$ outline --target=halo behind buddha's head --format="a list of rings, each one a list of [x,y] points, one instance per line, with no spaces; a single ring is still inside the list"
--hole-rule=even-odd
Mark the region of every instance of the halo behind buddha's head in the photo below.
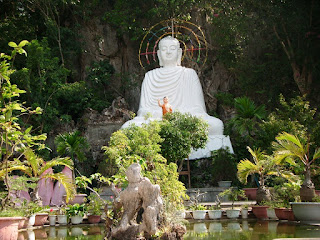
[[[171,36],[169,36],[162,38],[159,42],[158,49],[160,49],[161,48],[162,42],[167,41],[171,41],[175,43],[178,47],[177,49],[178,53],[177,66],[181,66],[182,50],[180,46],[180,42],[175,38]],[[163,62],[159,53],[158,53],[159,64],[162,68],[163,66]],[[159,50],[157,51],[159,52]]]

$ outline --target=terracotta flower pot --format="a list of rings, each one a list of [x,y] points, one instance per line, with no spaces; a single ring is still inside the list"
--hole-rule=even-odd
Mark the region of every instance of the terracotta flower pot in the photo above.
[[[286,217],[287,220],[291,221],[295,221],[295,217],[292,209],[285,209],[283,212]]]
[[[270,206],[252,206],[252,210],[253,214],[257,217],[255,218],[262,219],[266,219],[268,218],[267,213],[267,208]]]
[[[96,224],[94,223],[99,223],[101,219],[101,215],[89,215],[88,218],[89,223]]]
[[[258,188],[245,188],[243,189],[245,192],[245,194],[249,200],[256,200],[257,192]]]
[[[23,229],[25,225],[25,222],[29,219],[26,217],[22,217],[22,218],[19,222],[18,229]]]
[[[69,201],[68,204],[72,205],[77,203],[80,204],[84,203],[85,199],[87,196],[87,194],[75,194],[74,198]],[[66,202],[66,195],[63,196],[63,201]]]
[[[284,214],[284,210],[286,210],[286,208],[275,208],[275,213],[278,219],[281,220],[287,220],[287,217],[285,213]]]
[[[37,213],[35,217],[35,221],[34,226],[43,226],[47,220],[48,218],[48,213]]]
[[[20,217],[0,217],[0,239],[3,240],[16,240],[18,237],[18,228],[19,222],[24,218]]]

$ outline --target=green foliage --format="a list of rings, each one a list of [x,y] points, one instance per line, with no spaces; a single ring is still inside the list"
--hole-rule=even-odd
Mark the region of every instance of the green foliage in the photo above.
[[[259,183],[262,188],[265,184],[265,179],[269,174],[273,174],[274,168],[276,164],[276,162],[274,158],[265,154],[265,152],[264,152],[259,149],[255,149],[253,150],[249,147],[247,147],[248,150],[252,157],[253,161],[251,161],[248,159],[244,159],[239,162],[237,166],[238,171],[237,175],[239,180],[243,183],[245,184],[247,183],[247,179],[249,175],[258,174],[259,176]]]
[[[102,210],[106,204],[105,203],[97,194],[93,193],[91,193],[88,198],[89,202],[87,208],[88,212],[92,215],[100,215],[102,214]]]
[[[234,183],[238,182],[236,177],[237,171],[237,160],[234,154],[230,153],[229,149],[225,149],[221,148],[222,149],[216,150],[211,152],[211,154],[210,158],[212,162],[210,169],[209,168],[212,178],[211,180],[213,185],[217,185],[218,182],[224,180],[230,180]]]
[[[183,198],[186,198],[185,187],[178,179],[177,165],[173,163],[168,164],[165,158],[160,155],[160,143],[164,140],[159,136],[160,128],[160,124],[157,122],[151,122],[149,125],[144,124],[140,127],[133,125],[127,128],[118,131],[112,134],[108,147],[104,146],[103,149],[107,157],[107,163],[115,164],[117,168],[117,174],[113,175],[111,178],[116,185],[126,186],[127,182],[125,178],[125,170],[133,163],[140,163],[142,170],[142,175],[149,178],[152,183],[160,185],[162,196],[173,204],[178,205],[182,204]]]
[[[24,129],[20,126],[19,122],[23,115],[38,114],[42,113],[40,107],[33,111],[21,104],[17,98],[24,92],[10,82],[10,75],[14,72],[10,68],[9,62],[6,60],[13,60],[16,53],[25,54],[27,53],[21,48],[29,43],[26,41],[22,41],[19,45],[12,42],[8,44],[14,48],[11,56],[1,54],[2,61],[1,64],[1,77],[0,81],[2,90],[0,99],[1,109],[0,121],[1,131],[1,152],[0,156],[3,160],[0,164],[0,179],[4,181],[7,187],[8,192],[10,192],[11,185],[10,187],[8,176],[12,171],[19,171],[28,176],[30,181],[38,182],[41,178],[50,178],[56,180],[60,180],[66,189],[68,200],[72,195],[74,189],[72,183],[65,178],[65,176],[58,173],[47,173],[41,176],[48,168],[61,165],[72,167],[72,161],[67,158],[57,158],[47,162],[35,154],[34,150],[39,150],[45,147],[41,141],[46,140],[46,135],[31,135],[32,126],[28,128]],[[36,187],[33,192],[37,191]]]
[[[18,84],[18,85],[27,92],[21,99],[25,101],[27,106],[35,108],[35,107],[39,107],[43,109],[43,114],[31,119],[35,125],[40,126],[40,131],[44,130],[46,132],[51,129],[57,120],[60,112],[59,109],[59,103],[57,100],[57,92],[59,92],[61,85],[65,83],[69,74],[69,70],[61,66],[60,66],[58,57],[54,57],[48,45],[48,41],[44,38],[42,41],[34,40],[27,46],[28,56],[26,63],[21,64],[21,69],[16,71],[12,76],[12,81]]]
[[[196,204],[198,205],[193,205],[189,208],[192,210],[206,210],[206,207],[205,206],[201,204]]]
[[[163,117],[163,121],[161,123],[161,130],[159,134],[164,140],[161,144],[161,154],[170,162],[175,162],[176,164],[189,156],[189,155],[193,149],[203,148],[207,142],[208,136],[208,124],[204,120],[190,114],[191,113],[185,113],[176,112],[167,114]]]
[[[234,202],[236,201],[240,198],[242,198],[246,199],[246,196],[244,190],[232,187],[230,188],[229,188],[220,193],[219,192],[219,196],[224,197],[222,196],[227,196],[228,200],[231,201],[232,201],[232,210],[234,206]]]
[[[259,125],[260,130],[256,132],[256,139],[255,146],[260,147],[267,150],[270,154],[272,150],[272,143],[277,135],[282,132],[286,132],[297,135],[302,138],[307,139],[306,132],[309,132],[310,141],[315,143],[311,145],[311,148],[316,148],[320,139],[319,130],[320,129],[319,118],[316,114],[317,109],[311,107],[309,101],[307,101],[305,97],[298,96],[294,98],[287,100],[280,94],[279,104],[280,103],[278,108],[268,116],[268,118]]]
[[[112,100],[116,97],[114,89],[111,86],[112,77],[114,77],[115,71],[113,67],[106,58],[105,60],[97,62],[92,63],[90,68],[87,69],[88,73],[86,79],[91,90],[92,94],[92,103],[90,107],[96,110],[101,111],[107,106],[111,104]]]
[[[88,149],[89,146],[87,140],[83,137],[82,137],[80,132],[79,131],[76,131],[67,133],[61,134],[59,134],[55,139],[55,143],[57,147],[57,152],[61,155],[67,155],[71,157],[74,162],[80,161],[80,162],[85,160],[85,156],[84,152]]]
[[[139,37],[145,32],[146,24],[145,20],[148,19],[149,27],[161,21],[173,18],[189,19],[191,10],[199,4],[199,2],[192,0],[179,0],[173,1],[169,0],[141,1],[142,0],[135,1],[131,1],[120,0],[114,1],[111,5],[111,9],[106,12],[104,17],[107,22],[112,24],[117,27],[119,35],[125,33],[129,33],[133,39],[137,39]]]
[[[83,217],[87,212],[87,206],[86,208],[85,204],[81,204],[81,205],[77,203],[76,204],[70,205],[68,205],[68,209],[66,209],[66,211],[67,215],[71,217],[74,216],[81,216]]]

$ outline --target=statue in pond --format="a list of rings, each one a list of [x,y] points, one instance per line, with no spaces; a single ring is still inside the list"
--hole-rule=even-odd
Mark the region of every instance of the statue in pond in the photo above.
[[[125,123],[122,128],[127,127],[134,122],[138,126],[146,122],[144,116],[149,113],[153,116],[149,120],[162,119],[162,111],[157,100],[166,96],[170,99],[170,103],[173,109],[182,113],[189,113],[197,117],[201,117],[209,123],[209,137],[207,145],[204,149],[199,149],[191,154],[189,158],[193,159],[211,156],[211,151],[219,149],[223,147],[229,147],[230,151],[233,152],[231,143],[229,137],[222,134],[224,129],[223,122],[219,119],[211,116],[207,114],[201,83],[196,72],[192,69],[181,66],[182,49],[178,40],[169,36],[160,40],[157,54],[159,59],[160,67],[146,73],[145,77],[142,84],[140,103],[137,117]]]
[[[131,165],[130,165],[126,172],[126,175],[129,183],[127,188],[118,194],[115,203],[118,207],[122,206],[124,211],[121,219],[118,225],[114,228],[111,231],[112,236],[117,239],[132,239],[139,233],[145,233],[152,235],[157,232],[158,222],[160,212],[163,206],[162,199],[160,193],[160,185],[153,185],[148,178],[141,176],[141,166],[136,163]],[[142,221],[139,225],[136,220],[136,219],[140,212],[142,212]]]

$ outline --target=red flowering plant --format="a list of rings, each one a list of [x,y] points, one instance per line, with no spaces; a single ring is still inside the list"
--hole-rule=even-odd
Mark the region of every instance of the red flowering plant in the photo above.
[[[57,211],[54,209],[50,208],[48,214],[51,215],[57,215]]]

